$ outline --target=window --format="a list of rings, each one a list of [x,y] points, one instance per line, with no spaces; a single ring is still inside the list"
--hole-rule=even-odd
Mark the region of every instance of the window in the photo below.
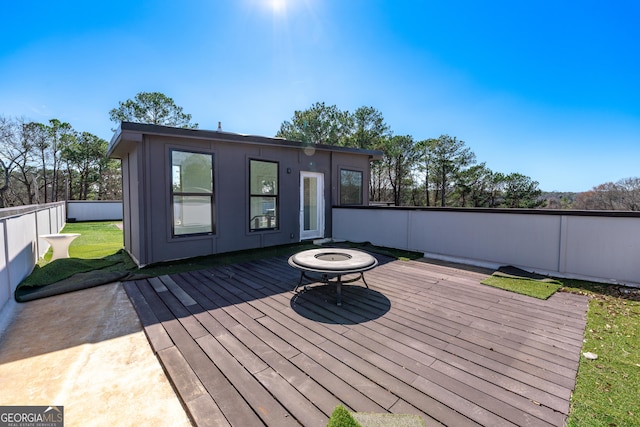
[[[361,171],[345,170],[340,170],[340,205],[362,205],[363,201],[363,174]]]
[[[272,162],[254,160],[250,160],[250,214],[249,229],[252,231],[277,228],[278,206],[278,163]]]
[[[173,219],[172,224],[172,232],[174,236],[211,233],[215,232],[214,214],[213,154],[199,153],[171,150],[171,194]]]

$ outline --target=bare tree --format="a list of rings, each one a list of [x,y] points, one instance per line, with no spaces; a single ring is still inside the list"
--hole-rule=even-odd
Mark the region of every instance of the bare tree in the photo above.
[[[32,126],[23,119],[18,119],[13,121],[7,130],[9,130],[3,142],[3,157],[10,159],[12,166],[10,175],[6,178],[9,185],[7,190],[11,195],[13,199],[10,203],[12,205],[20,205],[33,204],[34,200],[33,175],[38,171],[33,165],[32,148],[30,136]]]
[[[2,158],[0,158],[0,171],[2,179],[0,187],[0,208],[5,208],[4,198],[5,200],[5,192],[8,190],[9,186],[10,174],[10,170],[9,166],[5,164]]]
[[[632,178],[624,178],[614,183],[610,182],[598,185],[589,191],[578,194],[573,205],[573,209],[596,210],[619,210],[640,211],[640,178],[634,177]]]
[[[636,177],[625,178],[618,181],[617,185],[621,193],[620,202],[620,208],[624,210],[636,211],[640,211],[640,178]]]
[[[3,116],[0,116],[0,194],[0,208],[5,207],[5,194],[8,190],[10,184],[11,170],[13,163],[13,159],[7,149],[9,146],[10,141],[13,137],[13,122]]]

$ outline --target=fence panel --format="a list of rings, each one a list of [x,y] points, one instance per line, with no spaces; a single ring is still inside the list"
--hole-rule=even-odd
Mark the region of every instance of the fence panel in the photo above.
[[[68,221],[98,221],[123,220],[123,205],[122,201],[67,201],[67,213]]]
[[[39,239],[39,235],[59,232],[65,224],[65,202],[56,202],[43,205],[33,205],[16,208],[10,208],[0,209],[0,331],[7,321],[8,307],[13,300],[13,294],[19,283],[31,273],[39,257],[43,256],[48,248],[46,241]]]

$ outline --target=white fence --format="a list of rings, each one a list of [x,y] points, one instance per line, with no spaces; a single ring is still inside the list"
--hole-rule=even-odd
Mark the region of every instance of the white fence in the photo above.
[[[100,221],[123,220],[123,201],[67,201],[67,217],[69,222],[76,221]]]
[[[429,257],[494,268],[503,265],[512,265],[527,270],[560,277],[576,278],[607,283],[616,283],[640,287],[640,212],[615,212],[485,209],[423,208],[389,208],[379,207],[347,208],[335,207],[333,211],[333,238],[354,241],[368,241],[377,245],[422,252]]]
[[[65,202],[56,202],[42,205],[33,205],[16,208],[8,208],[0,209],[0,332],[8,314],[7,305],[14,300],[13,294],[18,284],[31,273],[38,259],[45,254],[49,247],[47,242],[37,236],[59,232],[65,224]]]

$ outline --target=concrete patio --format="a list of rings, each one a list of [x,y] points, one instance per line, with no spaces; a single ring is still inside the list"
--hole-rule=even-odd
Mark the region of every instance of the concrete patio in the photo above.
[[[18,305],[12,322],[0,338],[0,405],[55,405],[64,406],[65,426],[191,426],[190,421],[148,343],[139,320],[121,284],[116,283],[30,302]]]

